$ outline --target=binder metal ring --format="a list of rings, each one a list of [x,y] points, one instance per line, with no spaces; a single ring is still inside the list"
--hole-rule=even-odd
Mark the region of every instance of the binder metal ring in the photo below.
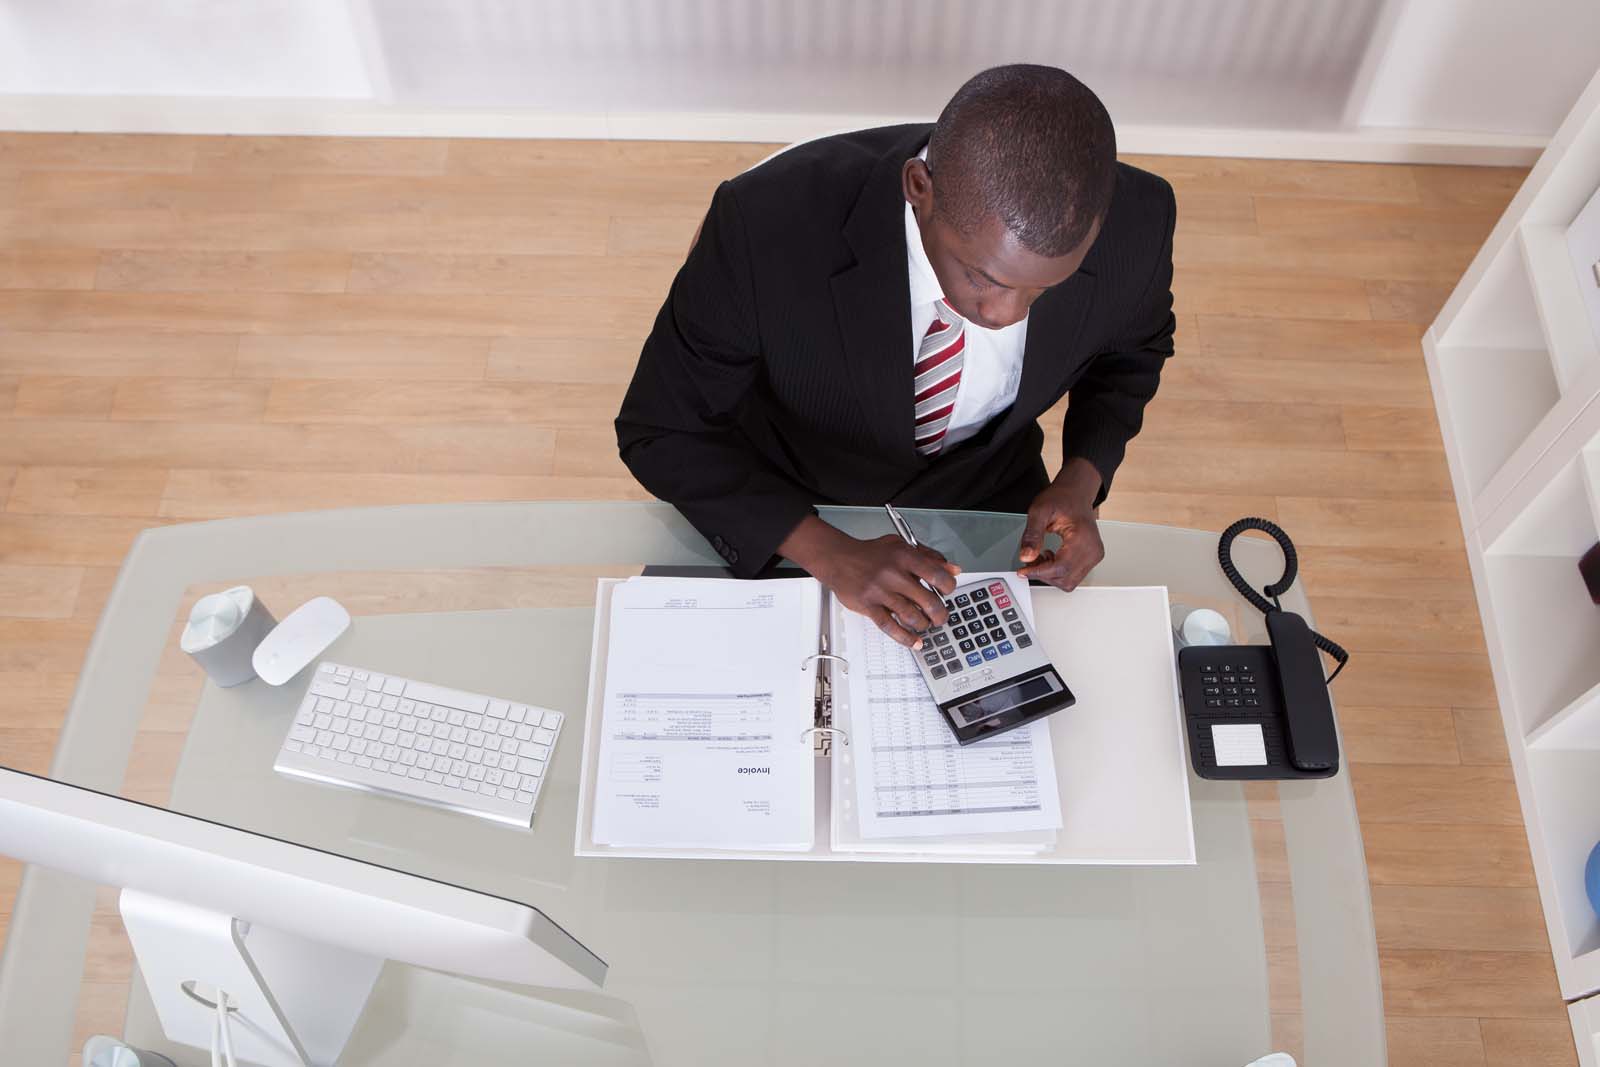
[[[824,734],[835,738],[845,745],[849,745],[848,733],[844,729],[828,726],[813,726],[802,731],[800,737],[802,743],[808,740],[811,734]]]
[[[849,661],[844,657],[825,652],[810,655],[804,658],[801,663],[800,668],[803,672],[814,660],[832,660],[841,664],[843,672],[849,674]]]

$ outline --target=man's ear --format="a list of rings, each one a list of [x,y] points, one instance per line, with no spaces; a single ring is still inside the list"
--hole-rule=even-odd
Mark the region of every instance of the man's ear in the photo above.
[[[904,198],[911,204],[919,219],[926,218],[931,212],[934,198],[932,175],[923,159],[913,157],[906,161],[902,169],[902,186]]]

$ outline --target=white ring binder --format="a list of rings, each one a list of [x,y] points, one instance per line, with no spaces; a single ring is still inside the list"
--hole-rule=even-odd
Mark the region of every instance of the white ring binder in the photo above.
[[[815,660],[834,660],[841,664],[843,672],[849,674],[849,661],[844,657],[829,653],[821,652],[807,656],[801,661],[800,670],[805,671],[810,663]]]
[[[844,745],[849,746],[848,732],[842,729],[830,726],[812,726],[801,731],[800,739],[803,744],[813,734],[825,734],[836,738]]]

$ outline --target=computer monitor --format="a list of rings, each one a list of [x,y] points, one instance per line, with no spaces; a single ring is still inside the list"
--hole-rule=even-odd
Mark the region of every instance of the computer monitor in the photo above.
[[[122,889],[121,910],[145,981],[169,1040],[204,1046],[216,1013],[205,1008],[221,990],[235,1022],[234,1043],[241,1059],[271,1065],[332,1064],[350,1035],[385,959],[471,977],[535,986],[592,989],[604,983],[607,964],[543,913],[520,903],[26,773],[0,768],[0,853]]]

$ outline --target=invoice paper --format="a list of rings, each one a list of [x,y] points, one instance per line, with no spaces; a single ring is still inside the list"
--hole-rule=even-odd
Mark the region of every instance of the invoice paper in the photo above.
[[[935,704],[918,669],[912,651],[894,642],[862,615],[845,612],[846,650],[851,667],[845,679],[850,701],[851,739],[861,837],[874,838],[1000,833],[1059,829],[1062,823],[1053,752],[1045,719],[967,746],[961,746]],[[962,583],[997,578],[1007,581],[1018,604],[1032,623],[1032,608],[1025,581],[1005,572],[990,575],[962,574]]]
[[[802,733],[814,723],[814,676],[801,668],[805,657],[816,650],[821,587],[811,578],[740,582],[715,579],[635,578],[614,587],[593,830],[599,844],[665,847],[807,849],[814,835],[814,779],[811,741]]]

